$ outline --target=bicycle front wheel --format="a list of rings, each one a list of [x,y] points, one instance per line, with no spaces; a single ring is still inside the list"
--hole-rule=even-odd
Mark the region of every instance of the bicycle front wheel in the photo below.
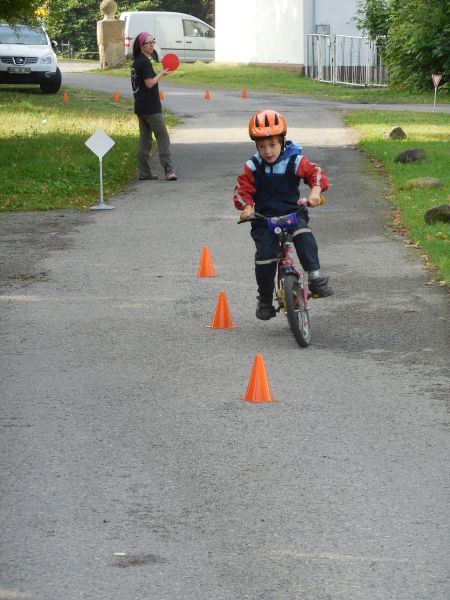
[[[285,307],[290,328],[297,342],[301,347],[305,347],[309,345],[311,340],[311,333],[309,313],[305,305],[301,288],[297,276],[290,274],[286,276],[284,285]]]

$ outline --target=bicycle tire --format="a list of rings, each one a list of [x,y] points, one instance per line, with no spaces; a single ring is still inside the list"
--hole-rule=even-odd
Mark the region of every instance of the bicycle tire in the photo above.
[[[285,276],[284,289],[285,307],[289,326],[298,344],[302,347],[306,347],[310,344],[311,338],[311,331],[309,313],[305,305],[301,288],[297,277],[291,273]]]

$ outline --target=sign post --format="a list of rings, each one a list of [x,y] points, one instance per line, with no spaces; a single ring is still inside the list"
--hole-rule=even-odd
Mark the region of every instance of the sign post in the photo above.
[[[434,101],[433,112],[435,111],[436,107],[436,103],[437,89],[439,85],[442,75],[438,74],[432,74],[432,78],[434,87]]]
[[[98,156],[99,160],[100,182],[100,201],[98,205],[90,207],[90,210],[112,210],[116,207],[105,205],[103,197],[103,181],[102,162],[102,158],[112,147],[116,143],[101,129],[97,129],[95,133],[84,143],[92,152]]]

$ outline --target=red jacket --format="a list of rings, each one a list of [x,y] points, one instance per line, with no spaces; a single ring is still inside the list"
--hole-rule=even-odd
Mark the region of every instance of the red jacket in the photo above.
[[[287,141],[284,149],[277,161],[271,165],[264,163],[258,152],[244,164],[244,173],[238,176],[233,200],[236,208],[242,211],[246,204],[253,205],[257,204],[257,193],[259,189],[264,183],[258,173],[252,158],[257,160],[265,169],[265,174],[269,179],[272,177],[276,178],[285,175],[288,164],[292,156],[296,156],[295,163],[295,174],[299,179],[303,179],[306,184],[311,188],[316,185],[320,185],[322,193],[328,189],[328,179],[326,175],[317,164],[310,162],[308,158],[301,154],[302,150],[297,144]]]

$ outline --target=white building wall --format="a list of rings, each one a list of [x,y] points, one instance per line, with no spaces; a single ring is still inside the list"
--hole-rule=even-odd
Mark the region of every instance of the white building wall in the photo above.
[[[215,6],[216,40],[216,60],[220,62],[284,64],[304,65],[305,34],[315,33],[315,25],[330,25],[330,34],[361,35],[351,18],[355,16],[357,8],[357,0],[216,0]]]
[[[303,0],[216,0],[216,60],[220,62],[302,64],[303,60]]]
[[[351,19],[356,16],[357,4],[356,0],[338,0],[334,1],[326,0],[310,0],[308,4],[316,6],[311,6],[310,10],[314,9],[315,15],[315,25],[330,25],[330,33],[336,35],[345,35],[362,36],[361,31],[357,30],[355,22]],[[305,31],[305,33],[315,33],[315,29]]]

